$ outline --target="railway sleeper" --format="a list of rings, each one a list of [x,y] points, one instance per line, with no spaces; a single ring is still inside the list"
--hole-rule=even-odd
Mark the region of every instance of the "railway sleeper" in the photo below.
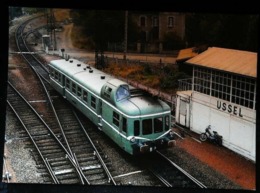
[[[108,180],[107,176],[103,173],[95,173],[97,174],[88,175],[87,178],[89,181],[103,180],[106,179]]]
[[[99,164],[92,164],[94,165],[82,166],[81,165],[81,170],[84,171],[89,171],[99,169],[103,167]]]
[[[67,180],[62,180],[61,184],[80,184],[80,181],[77,179],[65,179]]]
[[[49,156],[47,155],[52,155],[57,153],[61,153],[62,151],[63,150],[57,148],[55,149],[42,149],[42,154],[46,156],[47,157]]]
[[[82,162],[87,161],[96,160],[97,158],[95,155],[86,153],[82,151],[80,153],[76,154],[77,158],[77,160]],[[73,152],[75,152],[74,150]]]
[[[109,180],[106,178],[102,179],[95,180],[93,184],[98,185],[104,185],[109,184]]]

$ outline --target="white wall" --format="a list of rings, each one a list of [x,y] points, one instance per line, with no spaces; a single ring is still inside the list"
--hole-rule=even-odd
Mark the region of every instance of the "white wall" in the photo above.
[[[209,125],[212,125],[213,129],[223,136],[223,145],[244,156],[254,161],[255,161],[256,131],[256,111],[248,108],[213,97],[201,93],[193,92],[191,100],[191,130],[198,133],[204,132],[205,128]]]
[[[176,118],[179,118],[178,112],[179,114],[178,106],[180,98],[187,98],[191,97],[190,104],[190,129],[197,133],[202,133],[208,125],[212,125],[212,130],[216,131],[223,136],[223,145],[232,150],[254,161],[255,161],[256,141],[256,111],[239,105],[200,93],[193,92],[191,96],[183,95],[180,91],[177,94],[177,99]]]

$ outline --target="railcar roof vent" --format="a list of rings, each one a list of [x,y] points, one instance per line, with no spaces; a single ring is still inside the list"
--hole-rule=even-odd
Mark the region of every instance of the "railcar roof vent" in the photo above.
[[[85,70],[86,70],[86,68],[82,68]]]
[[[70,63],[73,63],[73,60],[70,60]]]
[[[93,73],[93,70],[91,69],[90,68],[89,73]]]
[[[87,68],[90,69],[90,66],[88,64]]]
[[[80,65],[82,64],[77,64],[78,67],[82,66]]]
[[[102,77],[101,75],[101,79],[105,79],[105,78],[104,74]]]

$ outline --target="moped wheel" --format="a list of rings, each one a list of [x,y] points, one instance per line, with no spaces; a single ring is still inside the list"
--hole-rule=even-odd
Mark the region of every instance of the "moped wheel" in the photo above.
[[[219,146],[223,146],[222,145],[223,141],[222,143],[222,139],[223,138],[219,137],[217,139],[217,143]]]
[[[206,141],[207,137],[208,136],[204,133],[201,133],[200,136],[200,140],[202,141]]]

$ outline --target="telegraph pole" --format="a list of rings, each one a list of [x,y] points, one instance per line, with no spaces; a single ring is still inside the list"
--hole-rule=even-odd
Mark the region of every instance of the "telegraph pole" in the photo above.
[[[126,60],[127,46],[127,37],[128,23],[128,11],[125,11],[125,26],[124,41],[124,60]]]
[[[56,27],[55,22],[55,17],[53,11],[53,9],[50,9],[48,14],[48,8],[47,10],[47,26],[49,30],[48,29],[48,34],[50,34],[51,42],[53,47],[53,51],[54,50],[58,49],[56,47],[56,40],[55,25]]]

